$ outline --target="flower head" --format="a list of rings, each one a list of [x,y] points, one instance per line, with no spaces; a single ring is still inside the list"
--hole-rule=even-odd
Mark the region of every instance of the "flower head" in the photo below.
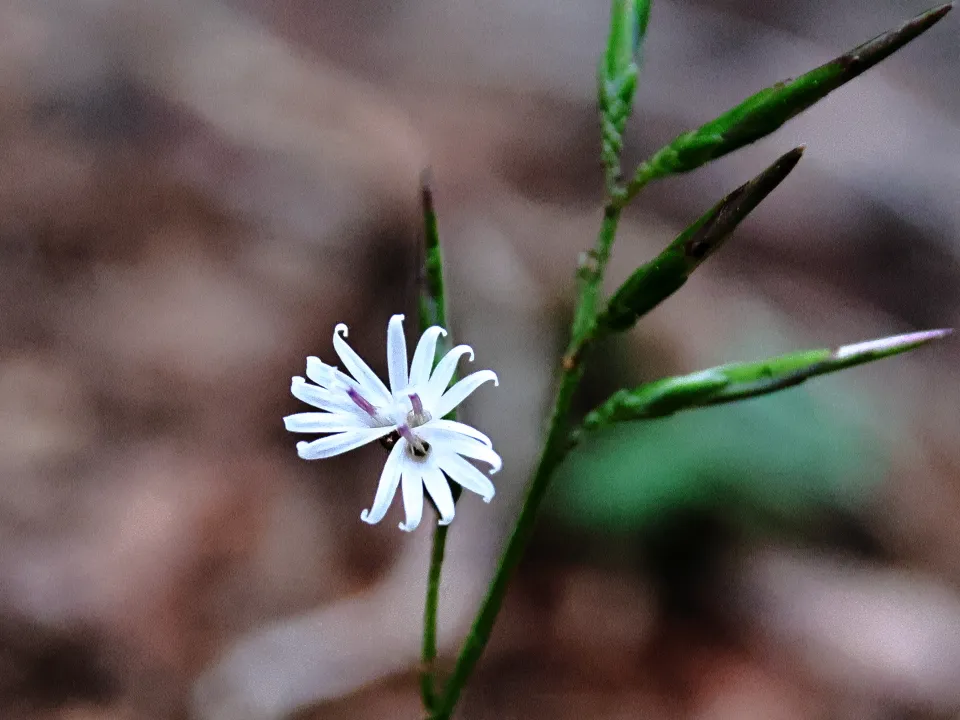
[[[347,326],[341,323],[334,328],[333,344],[348,374],[313,357],[308,357],[306,373],[313,385],[300,376],[292,378],[291,394],[322,411],[296,414],[283,418],[287,431],[326,434],[315,441],[297,443],[299,457],[310,460],[333,457],[378,439],[390,449],[371,508],[360,513],[362,521],[377,524],[385,515],[399,486],[407,519],[399,527],[412,532],[421,522],[425,487],[440,514],[440,524],[447,525],[454,519],[454,503],[447,477],[489,502],[496,492],[490,479],[464,458],[488,463],[492,475],[503,465],[487,436],[466,424],[442,419],[482,384],[491,380],[498,385],[497,375],[489,369],[473,373],[448,388],[460,358],[467,353],[473,361],[473,349],[463,344],[452,349],[433,367],[438,338],[447,332],[439,326],[429,327],[421,337],[408,368],[407,349],[402,326],[403,315],[394,315],[388,323],[387,346],[389,389],[345,341]]]

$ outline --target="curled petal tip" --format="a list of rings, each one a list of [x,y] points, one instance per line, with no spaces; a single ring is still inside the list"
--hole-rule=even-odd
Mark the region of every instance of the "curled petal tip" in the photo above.
[[[338,323],[335,327],[334,332],[336,336],[342,334],[343,338],[348,336],[348,326],[344,323]]]
[[[398,526],[401,531],[407,532],[411,532],[416,529],[418,525],[413,525],[412,527],[408,527],[405,522],[401,522]]]
[[[438,520],[438,525],[442,526],[446,526],[451,524],[455,516],[451,516],[447,518],[442,518]]]
[[[460,358],[464,355],[468,355],[468,360],[473,363],[475,355],[473,348],[470,346],[463,344],[464,345],[459,345],[448,352],[447,355],[450,356],[458,352]]]
[[[305,441],[301,441],[297,443],[296,447],[298,454],[301,458],[305,459],[304,454],[309,445],[309,443]]]
[[[482,498],[483,502],[489,504],[492,500],[494,496],[492,494],[488,496],[482,496]]]
[[[405,315],[403,314],[395,314],[391,317],[390,321],[392,321],[397,320],[401,322],[405,320]]]
[[[370,524],[376,524],[369,519],[370,515],[370,511],[366,509],[361,511],[360,518],[363,522]]]
[[[293,376],[291,380],[291,384],[294,385],[301,385],[306,383],[306,381],[303,377],[299,376]]]

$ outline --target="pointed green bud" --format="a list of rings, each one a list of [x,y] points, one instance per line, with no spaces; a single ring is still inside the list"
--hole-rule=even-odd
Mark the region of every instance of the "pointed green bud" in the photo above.
[[[598,103],[601,119],[601,156],[606,172],[608,192],[613,194],[620,180],[620,157],[625,126],[631,112],[637,82],[639,58],[649,18],[650,0],[613,0],[611,10],[611,22],[606,51],[601,61],[598,76]]]
[[[733,191],[683,232],[653,260],[635,271],[613,295],[597,322],[598,333],[624,331],[682,286],[697,267],[719,248],[744,218],[785,179],[802,157],[804,147],[798,147],[782,156],[757,177]]]
[[[798,78],[780,82],[757,93],[737,106],[697,129],[679,136],[641,165],[627,188],[626,197],[631,197],[650,180],[668,175],[690,171],[767,135],[841,86],[883,60],[940,21],[952,8],[951,2],[921,14],[896,29],[886,32]]]
[[[623,76],[630,71],[630,65],[639,65],[639,56],[649,19],[650,0],[613,0],[611,11],[611,24],[607,47],[603,62],[602,75],[606,80],[614,80]]]
[[[652,382],[634,389],[618,391],[585,418],[582,430],[593,430],[617,422],[663,417],[682,410],[738,401],[794,387],[815,376],[834,372],[908,351],[949,335],[950,328],[910,333],[843,346],[838,348],[801,351],[757,362],[729,364],[683,376],[672,377]]]

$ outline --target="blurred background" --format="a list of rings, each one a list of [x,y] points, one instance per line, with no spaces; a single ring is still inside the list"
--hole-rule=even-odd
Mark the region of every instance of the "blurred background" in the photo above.
[[[467,402],[467,418],[492,436],[505,461],[491,506],[465,495],[452,530],[442,593],[441,646],[448,667],[485,587],[532,463],[570,310],[575,256],[594,241],[601,199],[594,75],[607,24],[606,1],[294,0],[5,0],[0,15],[0,717],[18,720],[252,720],[420,717],[416,677],[430,522],[411,537],[396,530],[397,508],[377,527],[362,525],[385,456],[377,445],[325,462],[300,462],[280,418],[299,409],[288,388],[311,353],[333,362],[331,329],[346,321],[354,347],[383,372],[385,324],[394,312],[413,314],[420,225],[416,183],[425,165],[433,168],[456,336],[502,379]],[[955,339],[760,400],[625,427],[594,438],[564,464],[485,657],[462,700],[461,718],[960,718],[960,370]],[[655,184],[628,211],[610,269],[613,286],[721,197],[798,143],[809,145],[800,166],[688,285],[629,333],[597,349],[583,394],[584,411],[620,386],[732,361],[960,323],[960,107],[957,17],[950,16],[928,34],[760,143],[692,174]],[[925,0],[656,1],[636,109],[628,131],[626,165],[772,82],[804,72],[926,8]]]

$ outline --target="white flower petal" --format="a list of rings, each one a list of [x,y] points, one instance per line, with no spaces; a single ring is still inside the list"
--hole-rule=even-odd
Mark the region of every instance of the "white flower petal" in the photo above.
[[[332,392],[318,386],[307,383],[303,377],[293,376],[291,383],[291,393],[299,400],[322,410],[358,415],[364,412],[346,395]]]
[[[449,484],[440,469],[434,463],[423,463],[423,482],[427,491],[435,504],[440,517],[439,525],[449,525],[454,518],[455,512],[454,502]]]
[[[284,423],[287,431],[301,433],[331,433],[370,428],[368,424],[364,423],[360,417],[352,414],[342,413],[318,413],[309,412],[300,413],[284,417]]]
[[[351,377],[334,366],[328,365],[315,356],[308,356],[306,374],[309,379],[318,385],[330,391],[344,391],[349,388],[353,388],[362,394],[362,387]]]
[[[430,409],[434,416],[441,418],[447,414],[456,407],[482,384],[488,381],[493,381],[495,385],[499,384],[496,373],[490,370],[484,370],[473,373],[461,380],[448,390]]]
[[[388,325],[387,340],[387,363],[390,388],[394,394],[402,392],[408,387],[407,362],[407,349],[403,329],[403,314],[392,315]]]
[[[443,452],[435,455],[436,463],[451,479],[459,484],[464,488],[480,495],[485,502],[490,502],[495,494],[495,489],[491,480],[470,463],[454,453]]]
[[[417,434],[434,448],[441,449],[443,453],[451,452],[484,462],[491,465],[490,475],[498,472],[502,466],[502,460],[498,453],[484,443],[466,436],[460,433],[429,426],[425,426],[417,429]]]
[[[383,468],[372,507],[361,512],[361,520],[370,524],[375,524],[381,521],[387,512],[395,495],[401,479],[401,473],[406,445],[406,441],[401,439],[394,446],[389,455]]]
[[[297,451],[300,457],[305,460],[313,460],[326,458],[338,455],[373,441],[386,435],[394,429],[391,425],[387,427],[348,431],[326,437],[310,442],[298,442]]]
[[[307,356],[306,374],[310,381],[325,389],[329,389],[334,382],[333,367],[325,363],[315,356]]]
[[[409,384],[412,389],[427,383],[435,360],[436,348],[439,336],[446,336],[447,332],[441,326],[432,326],[424,332],[416,347],[410,369]]]
[[[471,426],[456,421],[441,419],[432,420],[420,429],[434,428],[446,430],[473,438],[491,447],[493,446],[492,440],[484,434]]]
[[[400,529],[407,532],[412,532],[419,526],[422,517],[424,496],[423,495],[422,465],[411,459],[404,453],[404,460],[402,464],[402,478],[401,482],[403,503],[406,521],[399,524]]]
[[[447,388],[456,370],[460,357],[468,353],[472,362],[474,355],[472,348],[466,345],[460,345],[449,351],[437,365],[432,374],[426,388],[421,398],[428,410],[436,417],[442,417],[442,414],[433,413],[433,406],[439,399]]]
[[[341,323],[335,327],[333,339],[334,347],[345,367],[362,387],[364,398],[376,405],[389,405],[392,401],[392,396],[387,388],[379,378],[346,342],[343,338],[347,336],[348,329],[345,324]]]

